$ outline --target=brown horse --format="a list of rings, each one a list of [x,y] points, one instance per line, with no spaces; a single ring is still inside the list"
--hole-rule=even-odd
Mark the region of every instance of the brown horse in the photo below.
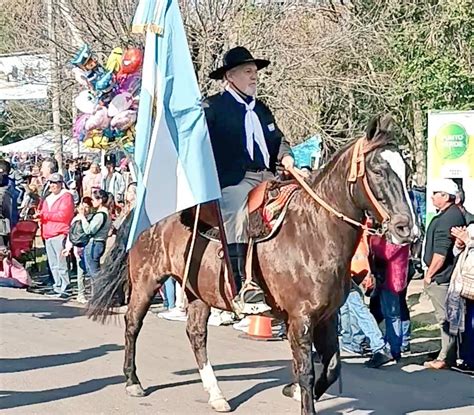
[[[331,214],[312,199],[307,192],[299,189],[290,202],[283,225],[274,238],[255,247],[254,269],[275,315],[287,321],[288,337],[293,355],[293,367],[296,383],[285,387],[285,395],[300,393],[302,414],[315,414],[314,399],[318,399],[338,377],[340,369],[337,332],[337,313],[348,291],[350,262],[362,232],[360,228]],[[128,253],[125,248],[129,221],[125,223],[113,249],[94,285],[94,293],[88,313],[94,318],[105,320],[118,295],[126,286],[129,302],[125,318],[126,323],[124,372],[126,379],[126,392],[132,396],[143,396],[144,392],[137,377],[135,362],[136,342],[145,315],[155,294],[168,276],[182,280],[191,233],[181,222],[177,214],[162,221],[143,233]],[[377,117],[369,124],[361,153],[364,157],[360,172],[353,183],[348,182],[352,164],[355,142],[340,150],[319,174],[315,175],[310,187],[334,209],[359,222],[363,220],[367,210],[378,216],[381,207],[390,217],[385,226],[388,236],[398,243],[410,243],[417,231],[406,188],[405,163],[392,140],[391,117]],[[211,307],[231,311],[230,302],[225,293],[220,244],[199,237],[196,242],[186,290],[189,303],[188,309],[187,334],[192,346],[205,390],[209,393],[209,403],[217,411],[225,412],[231,410],[220,388],[207,355],[207,322]],[[313,343],[320,357],[323,367],[321,375],[316,380],[312,355]]]

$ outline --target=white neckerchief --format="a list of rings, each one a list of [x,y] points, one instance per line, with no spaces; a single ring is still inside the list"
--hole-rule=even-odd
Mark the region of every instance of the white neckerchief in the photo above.
[[[254,139],[259,147],[264,159],[265,166],[269,169],[270,158],[263,131],[262,126],[258,117],[254,110],[256,102],[255,98],[249,103],[245,102],[241,96],[234,90],[230,86],[226,86],[225,90],[232,95],[236,101],[244,105],[246,109],[245,122],[246,142],[247,150],[251,159],[254,160]]]

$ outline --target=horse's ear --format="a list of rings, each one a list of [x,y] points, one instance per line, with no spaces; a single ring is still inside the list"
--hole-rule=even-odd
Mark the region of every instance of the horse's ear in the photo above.
[[[369,123],[366,132],[366,136],[367,140],[372,140],[376,134],[378,129],[380,118],[379,114],[378,116],[373,117]]]
[[[394,122],[393,117],[389,114],[384,115],[379,115],[373,118],[370,122],[367,128],[366,136],[369,141],[374,139],[383,138],[387,139],[392,137],[394,128]]]

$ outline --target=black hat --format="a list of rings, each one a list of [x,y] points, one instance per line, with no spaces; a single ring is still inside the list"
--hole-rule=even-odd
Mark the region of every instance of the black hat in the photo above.
[[[260,70],[266,67],[270,64],[270,61],[263,59],[254,59],[250,52],[244,47],[240,46],[233,48],[226,52],[223,59],[223,65],[210,73],[209,76],[212,79],[219,80],[223,79],[225,73],[231,69],[243,64],[250,63],[255,63],[258,70]]]

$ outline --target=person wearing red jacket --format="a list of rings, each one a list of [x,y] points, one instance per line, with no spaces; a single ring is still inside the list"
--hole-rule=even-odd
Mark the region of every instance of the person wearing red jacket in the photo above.
[[[59,298],[68,298],[67,290],[69,285],[69,277],[66,257],[62,256],[62,253],[74,214],[74,203],[73,198],[70,192],[63,188],[63,178],[61,174],[57,173],[53,173],[49,179],[49,189],[51,193],[48,195],[42,204],[38,215],[41,223],[41,231],[45,244],[47,258],[54,280],[53,290],[58,294]]]

